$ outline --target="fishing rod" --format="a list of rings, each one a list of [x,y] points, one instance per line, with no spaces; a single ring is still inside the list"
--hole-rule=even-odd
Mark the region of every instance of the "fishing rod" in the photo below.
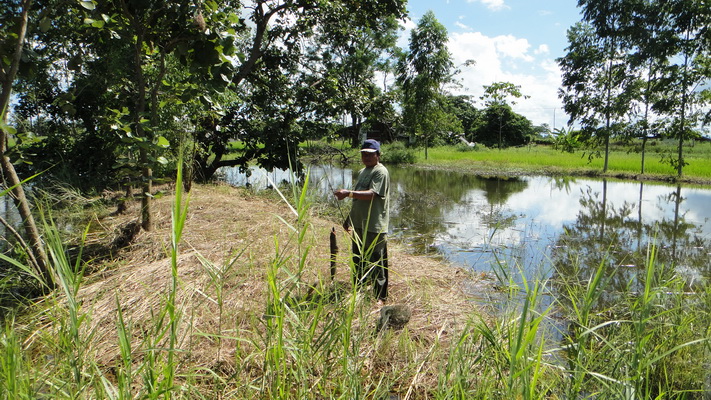
[[[338,251],[336,236],[336,228],[332,227],[330,234],[330,273],[331,281],[335,280],[336,268],[336,255]],[[328,171],[324,170],[325,179],[331,196],[334,196],[335,191],[332,184],[330,180],[330,174]],[[341,202],[336,198],[336,204],[338,209],[341,216],[341,220],[345,221],[345,216],[340,204]]]
[[[335,191],[331,182],[330,177],[330,173],[325,170],[324,171],[325,178],[331,196],[333,196]],[[346,218],[341,206],[341,202],[337,200],[336,201],[336,205],[342,219],[343,221]]]

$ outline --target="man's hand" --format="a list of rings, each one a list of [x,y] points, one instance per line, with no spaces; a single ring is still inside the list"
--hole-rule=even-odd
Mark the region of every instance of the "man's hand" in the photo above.
[[[346,189],[339,189],[335,191],[334,192],[335,197],[339,200],[342,200],[347,197],[351,191]]]

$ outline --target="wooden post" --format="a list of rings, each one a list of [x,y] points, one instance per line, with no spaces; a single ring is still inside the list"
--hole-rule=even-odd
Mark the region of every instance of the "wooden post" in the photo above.
[[[336,255],[338,251],[336,236],[336,230],[333,226],[330,235],[330,270],[331,280],[333,281],[335,277],[336,271]]]

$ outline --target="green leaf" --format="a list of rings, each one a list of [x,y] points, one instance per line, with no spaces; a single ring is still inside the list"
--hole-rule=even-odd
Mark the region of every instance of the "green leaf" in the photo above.
[[[82,7],[88,10],[93,10],[95,9],[95,5],[93,1],[80,0],[79,3]]]
[[[13,135],[17,133],[16,129],[13,126],[9,125],[2,121],[0,121],[0,129],[6,132],[6,134],[8,134]]]
[[[49,18],[45,17],[44,19],[43,17],[39,24],[39,27],[42,32],[47,32],[51,27],[51,21]]]
[[[163,165],[167,165],[168,164],[168,160],[163,156],[160,156],[155,160],[159,163]]]
[[[166,148],[170,147],[170,143],[169,142],[165,137],[161,136],[159,136],[156,143],[157,146]]]

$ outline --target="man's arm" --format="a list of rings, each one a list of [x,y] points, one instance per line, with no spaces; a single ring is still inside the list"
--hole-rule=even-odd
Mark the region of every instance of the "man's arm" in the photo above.
[[[335,191],[334,190],[334,194],[338,200],[342,200],[348,197],[359,200],[363,200],[367,201],[371,200],[378,195],[372,190],[353,191],[346,189],[340,189]]]

